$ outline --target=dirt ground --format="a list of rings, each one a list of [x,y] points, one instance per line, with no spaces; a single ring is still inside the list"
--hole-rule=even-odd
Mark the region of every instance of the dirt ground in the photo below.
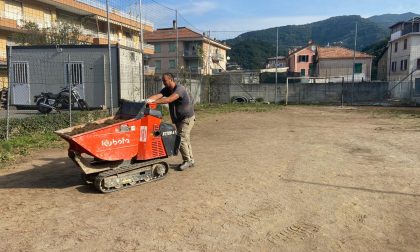
[[[0,251],[313,251],[420,251],[420,118],[392,116],[386,113],[370,113],[367,108],[343,109],[335,107],[288,107],[282,110],[255,113],[239,112],[199,116],[192,134],[192,142],[197,166],[182,172],[171,170],[169,175],[163,180],[109,194],[100,194],[81,182],[78,171],[66,155],[66,147],[37,153],[30,162],[23,163],[12,169],[0,170]],[[180,162],[180,156],[169,160],[173,164]]]

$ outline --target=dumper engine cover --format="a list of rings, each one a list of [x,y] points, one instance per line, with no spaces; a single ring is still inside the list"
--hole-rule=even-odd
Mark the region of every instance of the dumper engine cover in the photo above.
[[[180,138],[177,134],[176,128],[171,124],[163,123],[161,123],[159,131],[163,141],[167,155],[170,156],[177,155],[180,143]]]

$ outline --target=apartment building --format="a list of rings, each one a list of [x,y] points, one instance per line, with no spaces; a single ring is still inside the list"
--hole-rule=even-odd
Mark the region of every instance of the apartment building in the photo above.
[[[391,37],[388,46],[387,59],[388,81],[400,81],[404,79],[411,78],[411,74],[415,80],[415,88],[416,93],[420,94],[420,18],[418,17],[411,20],[396,23],[390,27],[391,33]]]
[[[68,23],[80,27],[82,34],[80,40],[86,44],[94,44],[99,45],[108,43],[107,32],[106,6],[101,2],[93,0],[0,0],[0,88],[6,86],[8,81],[7,74],[6,49],[6,45],[15,45],[12,34],[15,33],[23,32],[22,27],[26,21],[34,22],[41,28],[48,28],[53,26],[58,23]],[[153,24],[144,20],[141,25],[138,17],[117,10],[111,7],[110,15],[111,31],[110,39],[112,44],[118,44],[136,49],[141,49],[139,36],[141,28],[145,31],[153,31]],[[142,46],[144,54],[153,54],[153,46],[146,44]]]
[[[316,59],[314,64],[316,76],[326,78],[339,76],[344,77],[344,82],[350,82],[354,79],[356,82],[371,81],[371,73],[373,56],[362,52],[354,51],[350,49],[342,47],[333,46],[331,47],[318,47],[317,50]],[[341,82],[341,79],[331,79],[330,82]],[[354,75],[352,74],[354,69]]]
[[[290,51],[287,60],[287,65],[289,68],[289,74],[296,76],[312,76],[314,71],[314,64],[317,46],[310,40],[307,45]]]
[[[184,27],[178,27],[178,35],[175,28],[170,28],[158,29],[152,32],[146,32],[144,35],[145,42],[153,45],[155,49],[155,53],[148,58],[146,65],[154,67],[156,75],[166,72],[176,73],[179,69],[177,69],[177,60],[179,67],[191,73],[198,74],[212,74],[225,71],[227,62],[226,52],[231,48],[222,43]],[[178,37],[178,45],[176,42]],[[178,47],[178,54],[177,51],[177,45]]]

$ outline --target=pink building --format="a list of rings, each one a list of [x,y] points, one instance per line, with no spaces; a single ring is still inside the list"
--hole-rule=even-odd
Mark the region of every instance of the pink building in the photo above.
[[[299,48],[289,52],[287,59],[289,69],[289,73],[298,76],[310,76],[314,74],[314,64],[317,46],[311,41],[306,46]]]

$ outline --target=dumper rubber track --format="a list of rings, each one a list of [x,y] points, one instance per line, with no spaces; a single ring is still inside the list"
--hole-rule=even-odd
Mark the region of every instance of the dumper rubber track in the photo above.
[[[162,161],[149,161],[147,162],[137,163],[126,166],[116,168],[99,173],[95,178],[94,183],[95,188],[104,193],[108,193],[135,186],[157,180],[164,178],[168,174],[169,166],[166,162]]]

